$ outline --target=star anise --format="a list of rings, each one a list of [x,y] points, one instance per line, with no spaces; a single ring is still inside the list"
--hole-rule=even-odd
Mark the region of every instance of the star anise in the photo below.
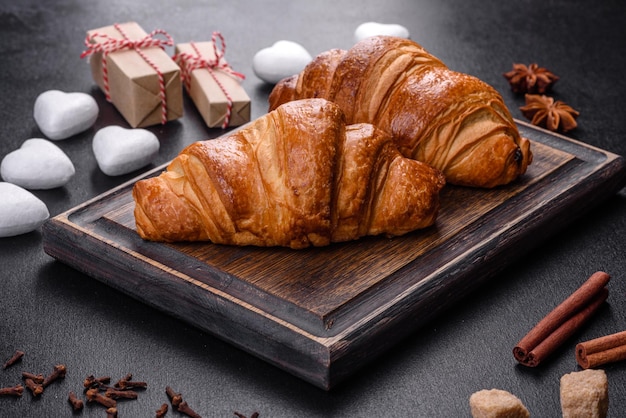
[[[580,113],[568,105],[561,101],[556,101],[551,97],[541,95],[525,94],[526,105],[519,108],[522,114],[530,120],[533,125],[544,127],[551,131],[558,131],[567,132],[577,127],[576,119]]]
[[[514,63],[512,70],[503,74],[504,76],[509,82],[514,93],[544,93],[560,79],[560,78],[545,68],[539,67],[537,63],[532,63],[528,66],[524,65],[525,64]]]

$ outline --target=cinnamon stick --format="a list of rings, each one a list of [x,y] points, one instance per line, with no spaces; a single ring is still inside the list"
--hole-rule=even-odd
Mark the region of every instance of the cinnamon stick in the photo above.
[[[608,290],[606,286],[611,278],[607,273],[599,271],[590,276],[586,282],[547,315],[525,336],[520,340],[513,350],[513,354],[517,361],[524,365],[531,367],[536,367],[579,329],[597,310],[608,297]]]
[[[577,344],[575,351],[576,360],[583,369],[594,368],[598,366],[622,360],[626,360],[626,331],[616,333]]]

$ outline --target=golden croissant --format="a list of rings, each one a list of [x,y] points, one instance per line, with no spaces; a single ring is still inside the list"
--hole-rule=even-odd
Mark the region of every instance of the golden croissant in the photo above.
[[[270,93],[270,110],[290,100],[318,97],[333,101],[341,107],[348,123],[370,123],[392,135],[400,151],[404,156],[425,162],[442,171],[448,183],[459,185],[489,188],[509,183],[525,172],[532,159],[529,141],[521,136],[500,94],[489,85],[472,76],[451,70],[413,41],[397,37],[377,36],[362,40],[348,50],[333,49],[317,56],[301,73],[281,80]]]
[[[439,206],[439,193],[445,183],[443,175],[437,170],[425,164],[402,156],[389,135],[369,124],[346,125],[343,113],[337,105],[323,99],[308,99],[288,103],[261,117],[242,128],[217,139],[197,142],[186,147],[158,176],[138,181],[133,188],[137,231],[143,239],[159,241],[209,241],[220,244],[292,247],[297,249],[351,240],[368,235],[398,236],[434,224]]]

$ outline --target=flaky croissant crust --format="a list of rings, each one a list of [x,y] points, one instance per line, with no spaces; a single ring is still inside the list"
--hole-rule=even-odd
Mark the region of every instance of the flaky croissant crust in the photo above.
[[[386,36],[375,36],[361,41],[348,50],[333,49],[317,56],[300,74],[284,79],[275,86],[270,96],[270,110],[288,101],[311,97],[322,97],[337,103],[345,113],[348,123],[370,123],[392,135],[403,155],[428,163],[442,171],[448,182],[459,185],[482,187],[493,187],[509,183],[525,172],[532,159],[529,141],[521,136],[499,93],[490,86],[473,76],[453,71],[412,40]]]
[[[346,125],[343,113],[338,106],[323,99],[308,99],[288,103],[236,131],[217,139],[197,142],[184,149],[159,176],[139,181],[133,187],[137,231],[143,239],[161,241],[209,241],[222,244],[292,247],[296,249],[352,240],[367,235],[400,235],[434,224],[439,207],[439,193],[445,182],[442,173],[425,164],[402,156],[389,135],[369,124]]]

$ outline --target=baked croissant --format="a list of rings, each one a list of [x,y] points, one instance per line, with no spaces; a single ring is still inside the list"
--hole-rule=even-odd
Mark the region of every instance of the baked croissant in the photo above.
[[[459,185],[489,188],[509,183],[525,172],[532,159],[529,140],[521,137],[511,115],[498,92],[487,84],[472,76],[451,70],[416,43],[408,39],[385,36],[377,36],[362,40],[347,51],[336,49],[319,54],[300,74],[281,80],[270,93],[270,111],[287,101],[318,96],[333,101],[344,111],[348,123],[370,123],[392,135],[400,151],[404,156],[425,162],[442,171],[448,183]]]
[[[159,176],[138,181],[133,188],[137,231],[143,239],[159,241],[209,241],[220,244],[292,247],[297,249],[357,239],[362,236],[383,234],[395,236],[432,225],[435,221],[439,205],[439,193],[445,182],[443,175],[428,165],[402,156],[389,135],[369,124],[346,125],[344,115],[338,106],[323,99],[309,99],[288,103],[250,123],[245,127],[217,139],[197,142],[186,147]]]

